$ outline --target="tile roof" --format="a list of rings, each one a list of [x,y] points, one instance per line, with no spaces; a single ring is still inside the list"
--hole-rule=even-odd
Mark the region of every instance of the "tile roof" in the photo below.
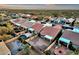
[[[56,25],[52,28],[62,29],[62,25]]]
[[[20,20],[21,19],[12,20],[16,23],[20,21]]]
[[[20,25],[23,27],[27,27],[25,28],[31,27],[33,27],[31,26],[35,23],[29,22],[25,22]]]
[[[13,22],[21,24],[21,23],[25,22],[25,20],[20,18],[13,21]]]
[[[40,23],[35,23],[32,27],[35,31],[39,33],[42,29],[43,27],[44,26]]]
[[[47,35],[51,36],[55,38],[61,30],[62,28],[57,25],[58,26],[50,27],[44,27],[42,31],[39,33],[42,35]]]
[[[42,39],[38,37],[34,39],[33,40],[28,42],[30,45],[36,48],[41,51],[43,51],[48,47],[49,43],[50,42],[46,42],[48,41]]]
[[[72,43],[76,45],[79,45],[79,33],[74,32],[67,30],[66,29],[61,37],[71,40]]]
[[[21,24],[27,21],[24,19],[20,19],[20,21],[16,22],[20,24]]]
[[[25,28],[32,27],[32,25],[35,23],[31,22],[30,22],[27,20],[21,18],[19,19],[13,20],[13,22]]]

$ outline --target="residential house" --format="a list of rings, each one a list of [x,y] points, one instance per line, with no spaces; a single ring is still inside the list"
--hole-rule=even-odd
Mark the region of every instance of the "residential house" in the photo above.
[[[78,48],[79,48],[79,33],[68,30],[65,30],[61,37],[59,38],[58,43],[67,47],[68,48],[72,49],[73,51],[74,47],[75,49]]]
[[[21,26],[26,29],[33,26],[34,22],[27,22],[29,21],[22,23]]]
[[[50,39],[48,40],[52,41],[57,37],[60,32],[61,32],[62,28],[60,25],[55,25],[57,26],[49,27],[44,27],[42,31],[41,30],[40,35],[46,37],[50,37]]]
[[[71,23],[75,20],[72,18],[70,18],[66,20],[69,20],[70,24]]]
[[[56,40],[55,39],[58,35],[60,32],[62,28],[58,29],[58,26],[57,25],[54,29],[54,27],[44,27],[41,31],[39,35],[39,36],[28,42],[31,46],[33,46],[34,49],[40,53],[43,54],[45,49],[54,41],[52,40]],[[57,28],[56,28],[56,27],[57,27]]]
[[[40,23],[35,23],[32,27],[35,31],[35,32],[39,33],[43,28],[43,25]]]
[[[37,35],[37,33],[38,33],[42,30],[43,26],[41,23],[35,23],[32,27],[28,27],[27,29],[27,33],[20,35],[19,39],[23,40],[24,39],[25,40],[35,35]],[[28,23],[27,25],[29,25]]]

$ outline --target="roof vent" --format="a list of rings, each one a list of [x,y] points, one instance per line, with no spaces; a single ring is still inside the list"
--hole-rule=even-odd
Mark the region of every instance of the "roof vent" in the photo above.
[[[60,53],[62,53],[61,49],[59,52]]]

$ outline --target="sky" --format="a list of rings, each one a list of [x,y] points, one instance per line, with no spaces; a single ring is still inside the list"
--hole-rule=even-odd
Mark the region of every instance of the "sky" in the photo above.
[[[0,4],[0,8],[4,8],[13,9],[43,9],[56,10],[61,10],[65,9],[66,11],[66,9],[71,10],[79,10],[79,4]]]

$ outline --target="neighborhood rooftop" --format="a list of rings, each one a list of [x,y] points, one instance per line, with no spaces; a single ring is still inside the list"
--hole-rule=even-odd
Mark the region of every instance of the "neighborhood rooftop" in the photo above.
[[[42,39],[38,37],[36,39],[32,39],[34,40],[27,42],[34,47],[40,54],[42,52],[48,47],[49,43],[43,39]],[[39,52],[39,51],[40,51],[41,52]]]
[[[43,30],[39,33],[42,35],[48,35],[53,37],[54,38],[58,35],[62,28],[63,27],[61,27],[57,25],[58,26],[50,27],[44,27]],[[58,27],[59,27],[59,28],[58,29]]]
[[[28,12],[22,13],[16,13],[12,12],[10,13],[9,14],[9,15],[5,13],[5,16],[2,12],[0,15],[0,32],[1,30],[0,35],[0,55],[9,55],[13,54],[11,55],[24,54],[36,54],[45,55],[43,54],[48,55],[46,54],[55,55],[66,55],[68,51],[69,52],[73,51],[75,53],[79,48],[79,20],[78,22],[79,18],[78,16],[78,18],[72,17],[66,17],[62,15],[60,16],[53,15],[53,12],[51,16],[51,14],[42,15],[40,15],[44,13],[39,13],[33,14],[29,12],[27,13]],[[10,17],[8,21],[7,18],[9,17]],[[30,51],[32,52],[29,52]]]
[[[39,33],[42,29],[43,27],[44,26],[40,23],[35,23],[32,27],[35,31]]]
[[[71,40],[71,42],[75,45],[79,45],[79,33],[74,32],[67,30],[65,30],[61,37],[66,39]]]

